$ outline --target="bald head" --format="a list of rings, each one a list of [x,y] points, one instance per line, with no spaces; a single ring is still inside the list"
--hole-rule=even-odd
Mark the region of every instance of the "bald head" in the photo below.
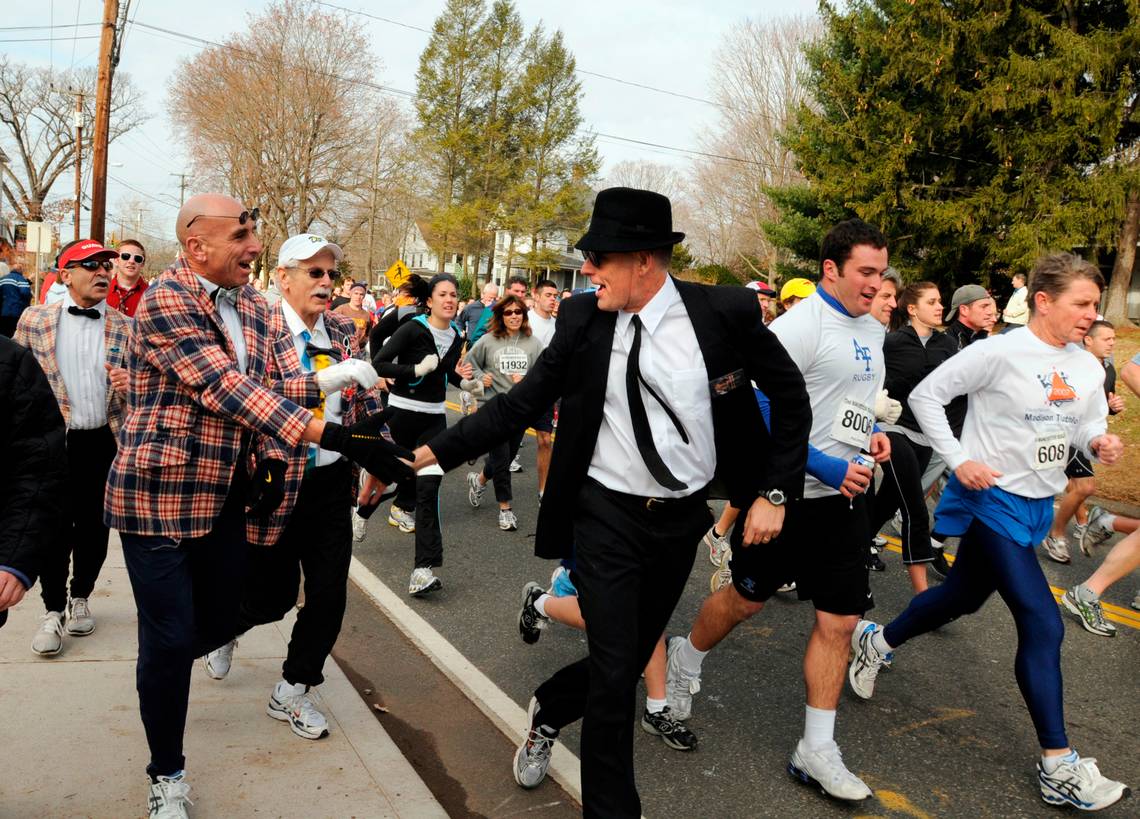
[[[186,261],[194,271],[210,281],[225,287],[232,287],[247,283],[253,262],[261,252],[262,246],[256,234],[256,224],[251,218],[243,221],[239,218],[246,209],[240,201],[222,194],[199,194],[188,199],[177,214],[176,234]]]
[[[217,227],[218,223],[228,221],[209,218],[213,216],[239,216],[244,208],[238,200],[222,194],[208,193],[191,196],[183,205],[177,215],[176,236],[181,246],[185,248],[187,239],[191,234],[191,228],[186,227],[194,221],[193,230],[196,234],[208,230],[211,226]]]

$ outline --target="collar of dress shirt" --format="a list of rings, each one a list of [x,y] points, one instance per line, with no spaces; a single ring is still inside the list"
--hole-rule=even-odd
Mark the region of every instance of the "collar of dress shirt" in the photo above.
[[[319,332],[325,339],[329,338],[323,319],[323,315],[319,315],[312,329],[310,329],[286,300],[282,299],[280,303],[283,315],[292,337],[297,338],[304,331],[308,330],[314,340]]]
[[[679,295],[671,275],[666,275],[663,285],[637,314],[640,318],[643,328],[651,335]],[[635,313],[620,310],[617,320],[617,331],[624,337]]]
[[[70,289],[68,289],[64,295],[62,302],[62,312],[66,313],[69,307],[74,306],[81,309],[84,309],[72,299]],[[105,299],[92,306],[95,309],[99,312],[102,318],[105,318],[107,305]]]
[[[218,289],[219,285],[212,282],[200,275],[201,274],[194,273],[194,275],[203,287],[208,296],[213,294],[216,289]]]

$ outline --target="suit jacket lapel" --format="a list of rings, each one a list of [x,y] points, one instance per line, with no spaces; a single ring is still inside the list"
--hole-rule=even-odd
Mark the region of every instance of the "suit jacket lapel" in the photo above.
[[[735,369],[738,358],[729,347],[725,333],[723,322],[713,310],[701,288],[688,282],[675,280],[675,284],[685,306],[696,335],[710,382],[719,377],[727,374]]]
[[[41,360],[44,372],[59,398],[60,408],[65,420],[69,422],[70,414],[70,403],[67,393],[66,386],[59,368],[57,350],[58,330],[64,302],[60,301],[54,305],[51,311],[46,318],[41,336],[43,356]]]

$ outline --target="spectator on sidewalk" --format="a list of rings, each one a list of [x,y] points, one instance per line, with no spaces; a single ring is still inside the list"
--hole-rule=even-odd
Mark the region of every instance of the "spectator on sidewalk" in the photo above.
[[[18,604],[35,582],[41,568],[43,547],[55,538],[62,514],[66,475],[65,424],[46,377],[30,351],[8,338],[0,338],[0,457],[7,466],[0,473],[0,627],[6,621],[8,609]]]
[[[31,303],[32,293],[31,283],[22,273],[18,266],[11,268],[5,263],[0,262],[0,335],[10,338],[13,336],[19,318]]]
[[[1028,322],[1029,314],[1027,297],[1028,291],[1026,281],[1026,276],[1022,273],[1015,273],[1012,278],[1014,290],[1008,301],[1002,317],[1006,325],[1024,326]]]
[[[96,627],[88,602],[107,555],[109,532],[103,520],[103,501],[108,472],[117,449],[116,438],[125,416],[128,381],[125,369],[130,336],[130,321],[107,305],[114,251],[89,238],[65,245],[59,256],[61,278],[68,290],[62,302],[31,307],[22,315],[13,340],[29,348],[43,369],[67,426],[68,492],[57,539],[45,543],[41,569],[41,593],[45,611],[30,647],[40,656],[55,656],[62,650],[64,635],[88,636]]]
[[[119,311],[129,317],[133,317],[143,293],[149,285],[142,275],[146,259],[146,252],[140,241],[132,239],[126,239],[118,243],[114,265],[115,275],[107,298],[108,306]]]

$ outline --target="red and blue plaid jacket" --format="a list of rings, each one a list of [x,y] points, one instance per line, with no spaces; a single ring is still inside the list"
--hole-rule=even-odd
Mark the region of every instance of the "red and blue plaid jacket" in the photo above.
[[[272,359],[268,304],[252,286],[242,286],[237,303],[247,354],[247,373],[238,370],[236,353],[211,299],[181,255],[145,292],[136,313],[128,364],[131,391],[127,417],[119,437],[119,449],[111,469],[106,494],[105,523],[121,532],[181,539],[202,536],[211,530],[233,483],[235,468],[242,468],[243,443],[252,448],[251,432],[275,438],[290,447],[298,444],[313,414],[303,406],[319,404],[319,392],[312,374],[281,382],[279,394],[269,387],[268,368]]]
[[[286,462],[285,495],[279,507],[269,517],[247,518],[247,538],[249,542],[265,546],[272,546],[280,537],[296,504],[303,478],[309,445],[303,442],[291,447],[283,446],[277,439],[263,438],[257,448],[256,458],[277,458]],[[273,351],[268,370],[271,383],[278,384],[293,383],[306,375],[279,301],[270,312],[270,333],[273,340]],[[356,325],[350,318],[326,311],[323,316],[327,333],[339,362],[354,356]],[[350,425],[382,409],[374,390],[366,390],[357,387],[342,391],[342,424]],[[318,393],[310,407],[317,407],[322,396]],[[251,462],[251,472],[256,462],[254,458]]]

